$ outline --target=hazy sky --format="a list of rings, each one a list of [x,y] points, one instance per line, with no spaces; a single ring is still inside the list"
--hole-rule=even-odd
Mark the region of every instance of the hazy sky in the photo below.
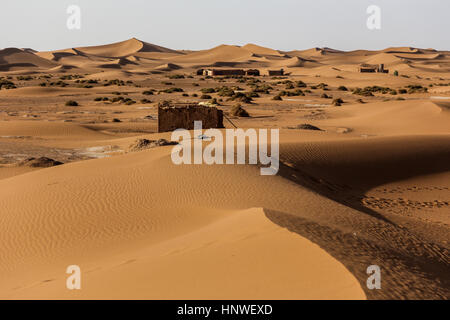
[[[363,49],[379,49],[391,46],[410,46],[450,50],[450,0],[175,0],[16,0],[10,1],[2,0],[0,12],[0,47],[29,47],[39,50],[61,49],[71,47],[102,44],[120,41],[133,37],[152,43],[175,49],[207,49],[223,43],[240,45],[253,43],[281,50],[303,49],[326,46],[342,50]],[[69,16],[66,12],[68,5],[78,5],[81,9],[81,30],[69,30],[65,24]],[[370,4],[381,7],[381,30],[369,30],[366,25],[369,14],[365,11]]]

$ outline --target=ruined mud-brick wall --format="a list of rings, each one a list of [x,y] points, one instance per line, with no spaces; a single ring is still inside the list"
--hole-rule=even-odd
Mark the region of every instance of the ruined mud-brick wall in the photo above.
[[[180,106],[158,107],[158,132],[164,132],[173,131],[180,128],[190,130],[194,129],[194,121],[202,121],[202,128],[206,129],[213,128],[223,128],[223,111],[213,107],[195,105],[183,105],[185,106]]]

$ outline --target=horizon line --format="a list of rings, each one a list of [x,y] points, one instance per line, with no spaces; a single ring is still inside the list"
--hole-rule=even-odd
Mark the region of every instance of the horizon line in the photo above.
[[[422,47],[395,45],[391,45],[383,48],[373,49],[362,48],[349,50],[341,49],[325,46],[316,46],[299,49],[286,50],[278,49],[273,48],[268,46],[251,42],[246,42],[248,43],[242,45],[222,43],[223,44],[213,45],[212,47],[201,49],[176,49],[162,45],[151,42],[147,42],[136,37],[132,37],[127,39],[111,42],[100,44],[93,44],[72,46],[64,48],[45,50],[35,50],[34,48],[30,47],[11,46],[0,48],[2,50],[13,48],[24,49],[29,49],[33,50],[37,52],[47,52],[63,50],[86,47],[95,47],[111,45],[132,40],[136,40],[142,42],[153,45],[176,51],[203,51],[213,49],[224,45],[229,46],[242,47],[246,45],[254,45],[282,52],[302,51],[316,48],[317,49],[330,49],[345,52],[351,52],[360,50],[371,51],[378,51],[385,50],[391,48],[407,48],[428,50],[443,51],[450,51],[446,49],[438,49],[431,47],[426,48]]]

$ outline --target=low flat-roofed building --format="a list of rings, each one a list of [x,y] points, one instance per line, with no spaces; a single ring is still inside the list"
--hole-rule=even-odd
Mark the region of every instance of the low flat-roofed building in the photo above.
[[[360,73],[389,73],[389,70],[385,69],[384,68],[384,64],[374,65],[362,64],[358,69]]]
[[[203,74],[206,76],[225,76],[234,75],[239,76],[243,76],[247,73],[242,69],[205,69]]]
[[[246,75],[249,76],[260,76],[260,71],[257,69],[248,69],[250,70],[246,70]]]
[[[280,70],[268,70],[268,75],[271,76],[283,76],[284,74],[284,70],[282,69],[278,69]]]

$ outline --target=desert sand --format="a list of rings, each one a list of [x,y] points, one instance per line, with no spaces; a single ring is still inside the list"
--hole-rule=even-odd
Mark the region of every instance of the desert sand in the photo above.
[[[177,51],[134,39],[117,43],[44,52],[15,48],[0,49],[0,299],[450,299],[450,79],[450,52],[397,46],[377,51],[360,50],[347,52],[324,47],[285,52],[250,44],[243,46],[224,45],[203,51]],[[170,133],[157,133],[157,107],[159,102],[213,102],[202,95],[209,89],[221,87],[252,94],[252,101],[237,101],[216,92],[208,93],[238,128],[280,128],[280,172],[275,176],[260,176],[258,165],[174,165],[171,160],[171,145],[141,150],[129,148],[138,139],[170,139]],[[236,68],[261,70],[261,77],[208,77],[195,75],[198,68]],[[66,289],[66,267],[78,264],[82,271],[82,290]],[[382,271],[382,289],[368,290],[366,268],[378,264]],[[390,73],[358,73],[361,64],[384,64]],[[251,117],[234,117],[229,110],[239,102]],[[266,76],[268,70],[284,68],[285,76]]]

